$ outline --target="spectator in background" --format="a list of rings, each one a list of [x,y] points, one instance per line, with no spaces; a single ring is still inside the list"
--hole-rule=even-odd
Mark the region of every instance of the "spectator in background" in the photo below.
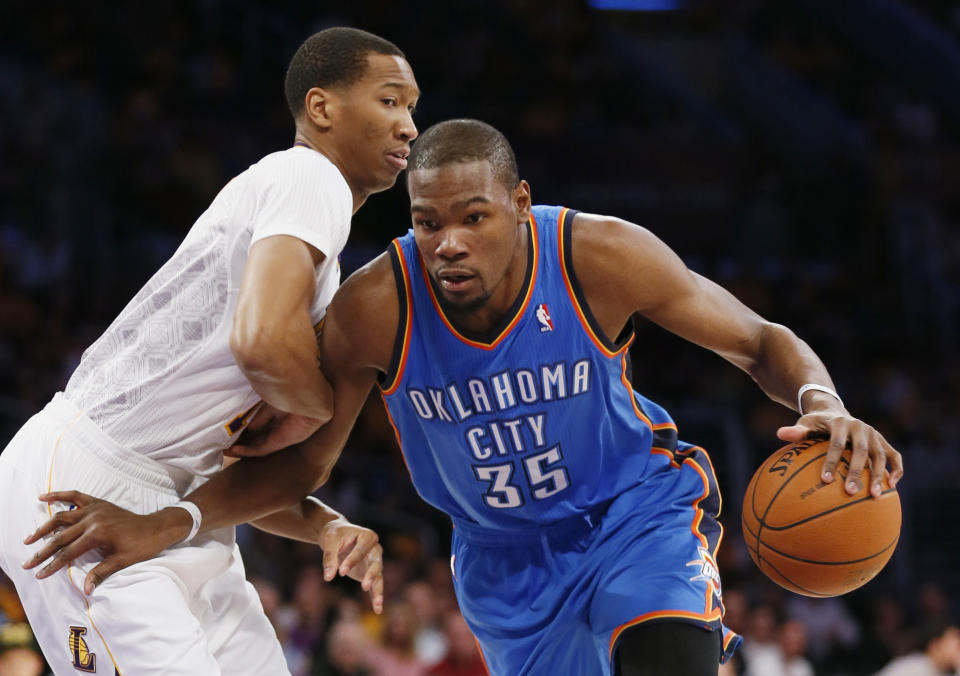
[[[459,611],[454,610],[447,613],[445,620],[445,630],[448,649],[446,655],[442,661],[432,667],[427,674],[431,676],[485,676],[487,671],[475,639]]]
[[[724,622],[731,630],[745,637],[749,636],[750,608],[746,594],[739,588],[725,588],[724,593]],[[739,676],[745,672],[745,651],[748,646],[744,646],[741,650],[737,651],[727,662],[721,665],[718,676]]]
[[[404,602],[394,602],[386,606],[384,626],[379,646],[368,651],[367,661],[371,668],[371,676],[424,676],[427,672],[426,666],[416,655],[414,648],[414,638],[418,629],[416,614],[410,605]]]
[[[43,673],[44,663],[29,626],[25,623],[11,623],[0,626],[0,676],[39,676]]]
[[[764,604],[753,609],[749,616],[741,652],[746,676],[767,676],[762,670],[764,665],[776,660],[777,649],[776,642],[777,614],[772,607]]]
[[[872,610],[868,625],[864,626],[865,634],[857,649],[857,665],[870,673],[877,671],[893,659],[905,655],[910,652],[914,644],[914,634],[906,624],[903,606],[895,597],[882,595],[871,600]]]
[[[276,611],[275,616],[285,658],[293,676],[300,676],[309,670],[312,656],[322,649],[331,620],[333,597],[334,591],[324,582],[322,567],[312,564],[300,569],[294,590],[292,603]]]
[[[960,628],[943,619],[925,624],[920,633],[922,652],[917,652],[895,659],[875,676],[937,676],[960,673]]]
[[[11,581],[0,571],[0,626],[7,622],[11,623],[26,622],[26,616],[24,612],[18,596]]]
[[[935,582],[926,582],[921,585],[917,596],[918,602],[917,612],[920,624],[949,623],[950,616],[948,600],[942,586]]]
[[[807,637],[804,625],[796,620],[788,620],[781,625],[777,631],[777,640],[775,644],[771,644],[764,650],[756,654],[750,662],[746,672],[747,676],[814,676],[814,671],[812,666],[805,656],[807,645]]]
[[[436,596],[428,583],[424,581],[413,581],[406,587],[405,598],[410,605],[417,617],[418,629],[414,638],[414,646],[417,657],[427,665],[433,665],[440,661],[448,651],[448,644],[444,632],[440,626],[441,610],[438,605]]]
[[[794,620],[789,620],[782,625],[779,632],[778,643],[784,667],[784,674],[791,676],[814,676],[814,670],[806,655],[808,645],[806,630],[803,624]]]
[[[371,643],[360,624],[354,620],[341,620],[331,627],[326,645],[326,658],[318,660],[312,672],[312,676],[369,676],[371,672],[366,662],[366,658],[370,653]]]
[[[837,598],[814,598],[792,595],[787,604],[787,613],[790,618],[797,620],[805,626],[809,642],[809,652],[812,659],[821,664],[832,655],[852,650],[860,639],[860,629],[844,603]]]

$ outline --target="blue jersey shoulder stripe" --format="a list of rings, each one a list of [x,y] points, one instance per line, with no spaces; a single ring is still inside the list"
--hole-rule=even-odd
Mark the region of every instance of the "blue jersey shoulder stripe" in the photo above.
[[[412,301],[410,275],[409,270],[398,239],[394,239],[388,251],[394,274],[398,294],[399,312],[399,318],[394,345],[389,368],[386,373],[381,374],[379,385],[384,394],[389,395],[395,391],[401,380],[409,349],[412,324]]]
[[[591,339],[603,353],[610,357],[616,356],[632,341],[633,331],[628,331],[617,341],[612,341],[604,332],[592,312],[587,301],[583,290],[575,273],[572,258],[572,228],[573,222],[578,212],[564,209],[557,223],[558,231],[557,237],[561,268],[568,293],[584,327]]]

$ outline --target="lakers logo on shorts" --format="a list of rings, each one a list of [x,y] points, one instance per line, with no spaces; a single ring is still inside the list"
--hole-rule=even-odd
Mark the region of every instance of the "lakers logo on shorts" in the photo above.
[[[81,671],[93,673],[96,672],[96,655],[90,652],[88,647],[83,637],[87,632],[87,628],[75,626],[71,626],[68,641],[69,647],[72,657],[72,666]]]

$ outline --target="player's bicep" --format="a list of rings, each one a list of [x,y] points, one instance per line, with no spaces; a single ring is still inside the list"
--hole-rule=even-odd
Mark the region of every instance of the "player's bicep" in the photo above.
[[[282,341],[291,322],[309,322],[309,313],[315,294],[315,266],[324,259],[323,253],[298,238],[279,235],[259,240],[251,246],[243,273],[231,337],[231,345],[235,353],[250,350],[260,341]]]
[[[279,315],[288,310],[309,305],[312,301],[315,290],[315,268],[324,258],[324,254],[313,246],[295,237],[284,235],[277,235],[258,240],[251,245],[242,278],[238,303],[238,312],[259,312]]]
[[[755,357],[765,321],[720,286],[689,269],[676,253],[649,230],[618,219],[581,215],[583,222],[579,236],[575,233],[573,250],[577,273],[585,287],[592,289],[597,301],[592,308],[596,317],[608,317],[607,326],[619,330],[626,318],[638,313],[685,339],[709,349],[745,368]]]

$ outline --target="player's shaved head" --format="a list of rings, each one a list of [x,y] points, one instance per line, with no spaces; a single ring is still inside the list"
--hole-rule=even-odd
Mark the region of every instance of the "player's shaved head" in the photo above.
[[[497,179],[510,192],[519,184],[519,174],[514,151],[505,136],[491,125],[472,119],[454,119],[435,124],[422,133],[413,145],[408,161],[408,172],[442,167],[454,163],[467,163],[486,160],[490,163]]]
[[[303,109],[307,92],[314,87],[348,86],[360,80],[366,71],[368,54],[379,54],[406,57],[394,43],[366,31],[345,27],[333,27],[316,33],[303,42],[290,61],[285,78],[285,94],[288,106],[294,118],[298,118]]]

